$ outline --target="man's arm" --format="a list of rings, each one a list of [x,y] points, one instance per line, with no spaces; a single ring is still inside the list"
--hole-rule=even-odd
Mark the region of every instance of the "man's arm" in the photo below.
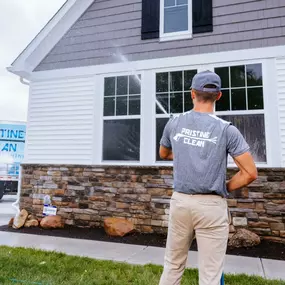
[[[171,149],[169,148],[167,148],[162,145],[161,145],[159,150],[159,154],[161,159],[169,160],[173,160],[173,154]]]
[[[170,119],[167,123],[164,129],[162,137],[160,141],[160,145],[159,154],[161,159],[169,160],[173,160],[173,157],[172,148],[170,136],[171,136],[171,131],[172,125],[171,127],[172,119]]]
[[[246,186],[252,182],[257,179],[258,175],[257,169],[255,165],[254,161],[250,153],[248,152],[247,152],[239,156],[233,158],[235,162],[239,169],[239,172],[232,177],[233,178],[229,180],[227,184],[227,190],[230,192],[234,191],[243,187]]]
[[[247,143],[244,138],[236,127],[230,125],[227,129],[227,150],[234,160],[240,171],[227,183],[227,188],[229,192],[239,189],[249,184],[257,179],[257,170],[252,156],[249,151],[249,147]]]

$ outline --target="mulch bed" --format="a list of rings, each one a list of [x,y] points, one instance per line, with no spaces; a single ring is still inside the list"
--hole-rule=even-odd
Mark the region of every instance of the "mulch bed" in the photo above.
[[[99,241],[119,243],[129,244],[150,246],[159,247],[165,247],[166,241],[166,235],[158,234],[144,234],[136,233],[130,234],[122,238],[118,237],[111,237],[105,234],[104,228],[94,228],[90,229],[84,228],[79,228],[67,226],[63,229],[47,230],[40,228],[23,228],[19,230],[16,230],[7,226],[0,226],[0,231],[21,233],[28,234],[52,236],[69,238],[93,240]],[[227,254],[233,255],[253,257],[273,259],[280,260],[285,260],[285,245],[283,244],[266,241],[262,241],[260,245],[252,248],[228,249]],[[194,241],[191,247],[191,250],[197,251],[197,245],[195,241]]]

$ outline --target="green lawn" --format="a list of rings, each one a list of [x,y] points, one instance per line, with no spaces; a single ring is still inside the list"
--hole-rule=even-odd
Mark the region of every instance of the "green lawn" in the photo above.
[[[144,266],[133,266],[122,263],[117,263],[106,261],[99,261],[87,258],[81,258],[58,253],[39,251],[28,249],[18,248],[0,247],[0,284],[8,284],[63,285],[87,285],[91,284],[110,285],[124,285],[128,284],[147,285],[157,285],[162,271],[162,267],[150,265]],[[280,281],[269,281],[256,277],[241,276],[226,276],[226,285],[280,285],[285,283]],[[197,271],[193,270],[186,270],[182,284],[185,285],[198,285],[197,278]]]

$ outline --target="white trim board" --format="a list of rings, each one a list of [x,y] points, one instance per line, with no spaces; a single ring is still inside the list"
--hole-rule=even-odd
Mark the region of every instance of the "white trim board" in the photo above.
[[[88,66],[53,70],[33,72],[30,79],[33,81],[38,81],[56,79],[70,77],[84,76],[106,74],[110,76],[125,72],[133,73],[134,72],[139,72],[143,70],[158,69],[191,67],[196,67],[197,65],[222,64],[227,64],[232,65],[236,62],[247,61],[247,62],[262,59],[267,59],[285,56],[285,46],[276,46],[274,47],[258,48],[214,53],[191,55],[185,56],[164,58],[147,60],[126,62],[93,66]]]
[[[33,71],[45,57],[60,40],[64,35],[79,18],[88,8],[95,0],[67,0],[61,8],[47,24],[32,41],[26,48],[18,57],[7,70],[19,76],[29,80],[31,75]]]

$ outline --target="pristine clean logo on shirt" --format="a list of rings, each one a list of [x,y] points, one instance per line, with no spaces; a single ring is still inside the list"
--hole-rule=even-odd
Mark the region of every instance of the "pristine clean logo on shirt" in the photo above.
[[[173,139],[178,142],[181,139],[179,138],[183,138],[183,143],[186,144],[199,147],[205,147],[205,143],[208,142],[210,142],[216,144],[217,142],[217,137],[215,137],[211,139],[210,137],[211,133],[210,132],[206,132],[195,130],[188,129],[186,128],[182,128],[181,132],[176,134]]]

